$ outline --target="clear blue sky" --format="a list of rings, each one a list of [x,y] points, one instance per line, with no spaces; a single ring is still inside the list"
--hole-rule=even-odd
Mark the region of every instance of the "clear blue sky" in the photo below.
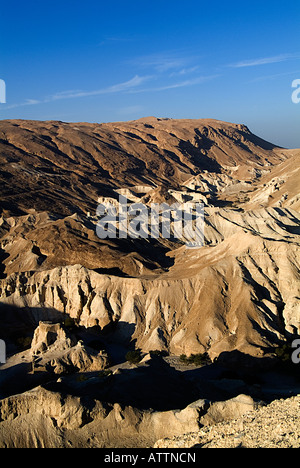
[[[213,118],[248,125],[253,132],[268,140],[285,147],[300,147],[300,105],[292,102],[292,81],[300,78],[300,0],[247,1],[143,0],[87,1],[71,0],[18,0],[1,4],[0,57],[0,79],[5,80],[7,89],[6,104],[0,104],[0,119],[20,118],[24,119],[102,122],[138,119],[147,116],[178,118]]]

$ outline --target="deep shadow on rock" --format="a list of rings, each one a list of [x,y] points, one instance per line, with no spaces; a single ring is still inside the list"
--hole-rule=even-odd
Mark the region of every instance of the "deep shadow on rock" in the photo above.
[[[107,350],[110,358],[110,364],[115,366],[112,372],[87,371],[83,372],[75,368],[68,372],[58,375],[45,369],[33,374],[30,362],[22,357],[22,353],[26,354],[26,342],[24,347],[24,338],[31,342],[34,331],[40,320],[52,320],[63,324],[67,315],[52,309],[41,308],[36,310],[9,306],[0,303],[0,315],[1,325],[0,338],[6,340],[8,352],[12,355],[19,353],[19,358],[12,367],[0,368],[0,398],[27,391],[39,385],[45,385],[55,391],[76,396],[89,396],[107,403],[118,403],[143,410],[150,409],[161,411],[184,408],[189,404],[200,399],[219,401],[233,398],[242,393],[267,401],[300,393],[300,380],[297,366],[284,366],[270,355],[262,358],[253,357],[237,351],[221,353],[216,361],[212,364],[201,367],[192,366],[183,371],[171,366],[161,357],[154,357],[146,363],[135,366],[123,366],[127,351],[135,346],[134,334],[135,326],[126,322],[118,323],[119,327],[111,326],[102,331],[97,327],[88,329],[70,324],[69,330],[75,334],[76,340],[80,340],[85,348],[91,348],[95,351]],[[57,382],[59,376],[61,381]]]
[[[127,369],[121,369],[115,373],[104,378],[95,373],[89,373],[82,376],[70,376],[63,379],[63,382],[56,383],[56,382],[49,383],[47,388],[55,391],[59,391],[77,396],[83,396],[87,394],[91,397],[109,403],[118,403],[122,405],[129,406],[144,410],[151,409],[158,411],[167,411],[173,409],[183,409],[190,403],[199,399],[199,392],[192,382],[185,379],[183,373],[179,372],[172,368],[160,358],[153,358],[148,365],[142,366],[133,366]]]

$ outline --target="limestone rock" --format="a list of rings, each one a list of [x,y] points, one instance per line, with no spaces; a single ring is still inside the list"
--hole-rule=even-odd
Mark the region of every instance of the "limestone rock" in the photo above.
[[[265,362],[266,354],[269,360],[275,347],[300,335],[300,265],[299,252],[300,238],[299,151],[280,148],[252,134],[246,126],[210,119],[192,120],[160,119],[152,117],[136,121],[101,124],[25,121],[0,121],[0,210],[0,338],[5,341],[9,359],[1,369],[1,390],[3,396],[14,395],[0,400],[0,445],[12,447],[80,447],[149,446],[159,439],[192,431],[204,431],[198,440],[200,445],[218,445],[215,439],[206,439],[206,428],[216,428],[219,421],[247,415],[249,407],[256,411],[256,403],[243,394],[236,400],[211,402],[202,400],[183,408],[187,403],[186,384],[166,369],[146,371],[153,363],[146,360],[128,376],[124,368],[111,377],[123,385],[113,387],[103,371],[108,365],[108,354],[86,346],[93,340],[79,340],[79,336],[102,336],[110,345],[126,349],[134,344],[146,354],[154,350],[166,351],[177,356],[207,353],[212,361],[223,357],[242,367],[243,357]],[[112,238],[100,239],[97,234],[97,203],[109,203],[115,206],[120,195],[128,197],[128,203],[143,203],[149,209],[152,203],[204,203],[204,245],[194,249],[187,248],[185,235],[180,239],[162,236],[155,239]],[[154,402],[152,387],[167,381],[161,400],[169,411],[155,411],[135,408],[132,402]],[[139,373],[152,377],[151,386],[133,386]],[[170,396],[170,386],[178,382],[174,395],[183,399],[175,410]],[[67,318],[76,326],[75,338],[63,324]],[[100,388],[105,401],[113,394],[114,400],[104,404],[98,394]],[[130,402],[124,403],[124,387],[130,391]],[[201,396],[196,384],[192,388],[195,400]],[[31,391],[27,390],[46,381],[46,385]],[[239,383],[235,394],[246,391]],[[200,428],[200,422],[213,425]],[[276,441],[280,444],[281,426]],[[140,398],[140,387],[146,393]],[[93,398],[88,392],[95,389]],[[230,436],[228,444],[234,444]]]
[[[59,324],[53,324],[49,322],[40,322],[34,334],[31,347],[31,352],[33,359],[34,370],[42,367],[57,374],[61,374],[72,371],[83,372],[101,371],[107,367],[109,362],[108,355],[103,351],[97,352],[79,342]],[[37,360],[38,364],[35,363]]]
[[[276,400],[268,405],[260,407],[253,411],[249,412],[234,420],[219,423],[212,426],[207,426],[194,433],[187,433],[184,435],[157,441],[154,445],[154,448],[174,448],[178,449],[201,448],[300,448],[300,395],[284,400]]]
[[[46,390],[42,386],[28,392],[0,400],[0,447],[21,447],[26,448],[39,447],[68,447],[71,440],[73,447],[87,446],[98,447],[119,447],[123,445],[133,447],[152,446],[157,439],[171,435],[182,435],[187,431],[199,429],[199,415],[203,413],[205,404],[201,401],[183,410],[175,410],[163,412],[143,411],[131,407],[118,404],[104,404],[97,400],[72,396],[63,396],[58,392]]]
[[[224,421],[237,419],[249,412],[256,410],[259,406],[263,406],[261,402],[255,402],[252,397],[242,394],[232,399],[222,402],[218,402],[212,403],[207,412],[200,420],[200,423],[205,426],[210,426]]]
[[[0,230],[0,305],[24,310],[24,316],[15,320],[23,328],[36,328],[40,320],[58,322],[67,314],[84,328],[97,327],[101,330],[114,329],[116,339],[125,342],[136,340],[137,346],[146,352],[156,349],[170,351],[177,354],[208,353],[212,359],[227,351],[238,350],[243,353],[260,356],[292,334],[300,334],[299,303],[299,151],[279,148],[253,135],[247,127],[211,119],[197,120],[158,119],[153,117],[136,121],[101,125],[83,123],[74,128],[74,124],[24,121],[2,121],[0,125],[6,141],[0,141],[0,157],[4,173],[10,175],[0,183],[3,205]],[[204,231],[204,247],[189,250],[182,241],[171,239],[99,239],[96,233],[98,219],[96,215],[97,201],[117,203],[119,195],[128,196],[129,203],[140,202],[149,208],[151,203],[201,201],[205,204]],[[11,328],[2,320],[4,334]],[[24,198],[23,186],[29,187]]]
[[[39,324],[34,333],[34,334],[31,346],[31,351],[32,355],[38,355],[47,351],[54,350],[60,351],[64,351],[69,349],[76,344],[75,338],[68,336],[66,332],[59,323],[43,322],[39,322]]]

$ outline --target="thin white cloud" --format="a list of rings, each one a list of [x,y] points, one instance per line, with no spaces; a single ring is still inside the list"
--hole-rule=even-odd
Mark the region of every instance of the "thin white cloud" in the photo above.
[[[295,59],[300,58],[299,54],[283,54],[275,56],[254,59],[241,61],[236,63],[230,64],[229,67],[236,68],[252,67],[265,65],[270,64],[283,62],[294,58]]]
[[[50,101],[53,101],[63,99],[70,99],[84,97],[100,95],[113,93],[117,93],[129,90],[135,88],[139,86],[143,83],[151,78],[150,76],[144,76],[142,77],[137,75],[128,81],[114,85],[109,87],[91,91],[68,91],[57,93],[49,98]]]
[[[135,75],[132,79],[109,87],[91,91],[71,90],[58,92],[43,99],[38,100],[36,99],[27,99],[23,102],[2,107],[3,110],[8,110],[28,106],[43,104],[68,99],[74,99],[92,96],[111,94],[115,94],[123,92],[130,93],[156,92],[179,88],[181,88],[198,85],[207,81],[214,79],[221,75],[200,76],[190,79],[178,82],[155,87],[143,88],[139,87],[145,82],[155,78],[154,76],[143,76]],[[183,76],[185,73],[181,73]],[[195,66],[194,70],[196,70]]]
[[[170,77],[183,76],[194,73],[195,72],[199,69],[199,66],[195,66],[193,67],[180,69],[179,71],[174,71],[176,72],[171,73]]]
[[[219,75],[200,76],[196,77],[196,78],[178,82],[174,83],[172,83],[161,86],[149,88],[140,88],[142,89],[131,90],[130,93],[158,92],[163,91],[174,89],[189,87],[199,85],[208,81],[215,79],[221,75],[217,74]]]
[[[1,107],[1,109],[6,110],[14,109],[17,108],[26,106],[30,106],[40,104],[45,101],[41,100],[31,99],[26,99],[23,103],[19,103],[8,105],[4,106],[6,107]]]
[[[209,76],[200,76],[193,79],[191,79],[176,83],[157,88],[157,90],[161,91],[165,90],[172,89],[187,87],[198,85],[211,80],[214,79],[220,75],[211,75]]]
[[[69,99],[74,99],[84,97],[118,93],[129,91],[139,87],[143,83],[151,78],[151,76],[142,76],[136,75],[131,79],[125,82],[120,83],[109,87],[91,91],[72,90],[66,91],[58,92],[45,98],[40,100],[32,99],[27,99],[22,103],[14,104],[7,106],[3,107],[3,110],[7,110],[25,106],[41,104],[48,103],[60,100]]]
[[[179,70],[183,70],[193,62],[197,58],[189,56],[187,53],[181,51],[181,52],[175,51],[177,52],[168,51],[170,52],[164,52],[138,57],[128,63],[141,68],[148,68],[153,70],[158,73],[164,73],[179,69]]]
[[[248,81],[248,83],[252,83],[270,80],[275,80],[275,79],[293,75],[299,75],[300,73],[300,71],[298,70],[296,71],[281,73],[277,74],[260,76],[251,80]]]

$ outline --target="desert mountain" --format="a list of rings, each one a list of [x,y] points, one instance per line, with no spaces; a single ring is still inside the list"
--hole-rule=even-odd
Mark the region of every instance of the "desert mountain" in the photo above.
[[[227,123],[215,120],[180,120],[148,118],[132,122],[104,124],[18,121],[4,121],[0,122],[1,192],[1,302],[11,306],[24,307],[38,317],[47,310],[69,315],[85,327],[97,326],[101,329],[113,324],[116,330],[126,328],[125,338],[137,340],[137,344],[146,350],[163,349],[178,353],[209,352],[213,358],[225,350],[238,349],[259,355],[287,334],[299,331],[299,163],[299,150],[286,150],[273,145],[252,134],[246,126]],[[187,200],[205,203],[204,248],[190,250],[181,242],[163,239],[99,239],[96,234],[96,209],[98,201],[117,200],[120,194],[126,196],[130,203],[174,202],[183,203]]]
[[[0,121],[0,263],[0,339],[5,340],[9,360],[0,370],[0,446],[48,446],[86,443],[95,427],[107,435],[107,441],[88,442],[92,446],[114,445],[121,439],[123,444],[146,443],[145,434],[160,421],[176,435],[187,432],[207,406],[204,400],[191,408],[189,404],[203,398],[225,399],[216,379],[222,374],[219,367],[210,366],[213,377],[175,369],[167,364],[181,355],[203,354],[213,361],[233,360],[233,366],[246,356],[259,362],[259,367],[274,356],[274,349],[300,335],[300,261],[299,250],[300,236],[299,151],[277,147],[255,135],[244,125],[228,123],[210,119],[194,120],[160,119],[152,117],[135,121],[101,124],[25,121]],[[153,203],[168,204],[202,203],[204,207],[204,245],[192,249],[187,247],[185,238],[99,238],[97,234],[97,207],[99,203],[117,204],[120,195],[127,198],[129,206],[138,202],[148,207]],[[147,358],[141,368],[118,368],[128,350],[139,347],[143,356],[152,351],[168,352],[170,361],[158,362]],[[258,391],[238,380],[227,388],[225,397],[232,398],[241,393]],[[40,402],[50,401],[49,411],[39,410],[34,420],[22,416],[35,409]],[[7,431],[12,419],[15,428],[21,420],[22,431]],[[165,431],[153,431],[154,440],[171,434]],[[85,428],[79,442],[78,428]],[[67,420],[61,417],[68,405]],[[159,412],[143,412],[151,407]],[[88,390],[91,400],[84,398]]]
[[[217,184],[227,184],[226,176],[236,181],[241,179],[250,181],[267,172],[270,167],[285,160],[289,156],[285,151],[253,135],[246,126],[227,123],[215,120],[180,120],[147,118],[132,122],[101,124],[25,121],[1,121],[0,128],[1,182],[1,205],[8,210],[34,208],[39,212],[44,210],[61,215],[95,210],[98,196],[114,196],[116,189],[133,188],[137,186],[138,193],[145,192],[162,187],[169,189],[178,190],[193,177],[200,175],[207,189],[213,181],[209,175],[213,173]]]

